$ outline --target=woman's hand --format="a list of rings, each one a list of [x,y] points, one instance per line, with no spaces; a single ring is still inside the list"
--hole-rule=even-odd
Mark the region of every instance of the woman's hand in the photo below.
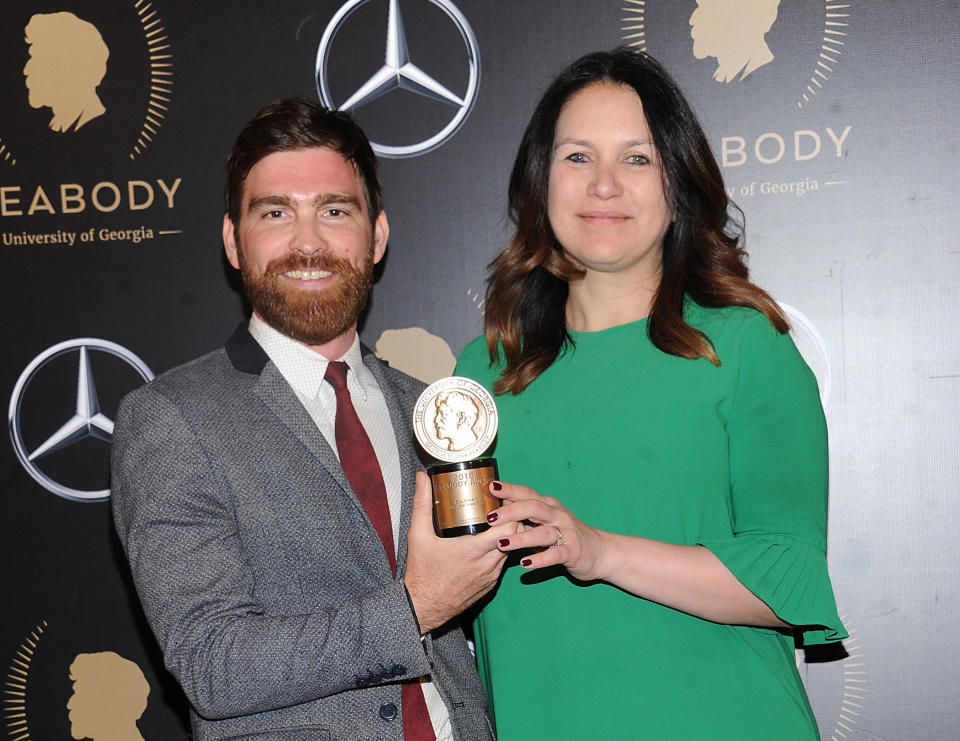
[[[518,550],[535,549],[531,554],[522,557],[521,566],[528,569],[536,569],[558,564],[563,565],[573,577],[586,581],[604,579],[604,558],[607,546],[604,532],[589,526],[579,520],[558,499],[542,495],[525,486],[503,482],[491,482],[490,493],[504,501],[503,505],[489,514],[487,520],[492,524],[511,522],[520,523],[516,534],[499,540],[498,547],[501,552],[507,553]]]

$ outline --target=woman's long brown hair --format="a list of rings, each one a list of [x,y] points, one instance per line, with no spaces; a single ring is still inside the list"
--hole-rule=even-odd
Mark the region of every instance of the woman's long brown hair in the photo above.
[[[740,247],[743,230],[742,214],[726,195],[720,170],[698,121],[675,82],[657,61],[645,54],[624,47],[583,57],[566,68],[544,93],[522,138],[509,185],[509,214],[517,229],[508,246],[493,260],[486,293],[485,332],[491,363],[503,363],[503,371],[494,386],[495,393],[519,393],[538,377],[573,342],[566,328],[565,311],[569,281],[583,278],[583,271],[567,259],[547,219],[547,189],[557,121],[564,103],[585,86],[600,82],[631,86],[639,96],[663,169],[666,193],[674,211],[674,219],[663,240],[663,271],[648,319],[648,333],[653,344],[665,353],[690,359],[705,358],[718,366],[720,362],[709,337],[684,321],[683,309],[686,296],[705,307],[746,306],[762,312],[779,332],[788,331],[787,319],[773,298],[749,281],[744,251]]]

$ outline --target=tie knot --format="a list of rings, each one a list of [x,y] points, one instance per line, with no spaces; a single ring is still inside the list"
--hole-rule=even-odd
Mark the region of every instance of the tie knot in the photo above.
[[[333,361],[328,363],[325,375],[325,380],[333,387],[335,391],[341,391],[347,389],[347,382],[346,377],[348,366],[346,362],[340,361]]]

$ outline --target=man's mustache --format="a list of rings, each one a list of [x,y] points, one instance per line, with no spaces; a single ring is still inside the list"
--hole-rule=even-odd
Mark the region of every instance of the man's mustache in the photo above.
[[[321,270],[336,273],[350,273],[356,271],[356,267],[347,259],[330,255],[326,253],[318,253],[313,255],[299,255],[293,254],[274,259],[268,263],[264,272],[265,276],[274,277],[292,270]]]

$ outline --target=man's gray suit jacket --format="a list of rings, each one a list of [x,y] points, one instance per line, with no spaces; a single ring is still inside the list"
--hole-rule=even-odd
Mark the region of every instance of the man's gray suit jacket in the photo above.
[[[402,740],[401,681],[431,675],[448,708],[458,740],[492,740],[485,699],[462,629],[452,625],[422,639],[402,581],[417,459],[411,428],[412,407],[424,385],[378,361],[365,347],[363,357],[382,390],[396,434],[403,481],[397,576],[393,575],[378,536],[328,444],[294,392],[243,325],[223,348],[164,374],[125,398],[116,417],[112,462],[112,498],[116,528],[125,547],[141,602],[170,669],[189,698],[195,741],[242,739],[246,741]]]

